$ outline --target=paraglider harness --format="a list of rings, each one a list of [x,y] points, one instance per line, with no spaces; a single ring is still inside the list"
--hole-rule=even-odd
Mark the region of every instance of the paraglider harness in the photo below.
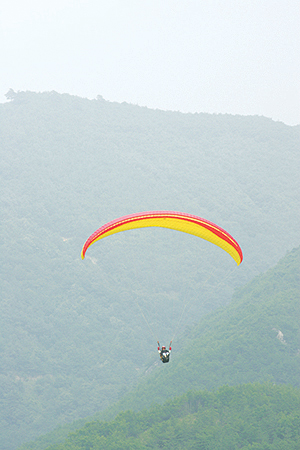
[[[169,361],[170,355],[172,348],[171,350],[171,345],[172,341],[170,342],[169,349],[168,349],[165,347],[163,345],[161,350],[160,347],[159,341],[157,341],[158,347],[158,351],[160,355],[160,358],[163,363],[168,363]]]

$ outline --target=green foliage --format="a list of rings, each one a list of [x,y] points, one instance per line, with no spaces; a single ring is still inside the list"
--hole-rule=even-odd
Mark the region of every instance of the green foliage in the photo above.
[[[181,338],[183,343],[178,352],[173,352],[171,364],[167,368],[159,366],[149,375],[141,379],[137,388],[123,398],[115,405],[106,411],[106,417],[112,417],[118,411],[129,409],[139,410],[149,406],[154,402],[160,403],[166,399],[185,392],[189,389],[214,389],[225,384],[231,385],[268,380],[277,384],[289,383],[300,388],[299,370],[300,312],[299,304],[300,268],[300,247],[287,254],[273,269],[257,277],[243,288],[237,291],[231,303],[204,318]]]
[[[200,391],[195,393],[191,391],[184,395],[166,403],[162,406],[153,407],[148,411],[137,413],[129,411],[119,414],[112,422],[102,422],[98,421],[88,423],[82,428],[71,434],[63,444],[51,446],[46,450],[109,450],[134,449],[138,450],[155,449],[170,449],[179,450],[183,449],[228,450],[238,449],[251,450],[275,450],[279,449],[296,450],[300,444],[300,390],[287,386],[275,386],[270,383],[261,385],[257,383],[231,387],[225,386],[215,392]]]
[[[97,416],[103,418],[112,418],[120,411],[129,409],[140,410],[156,402],[160,403],[190,389],[215,389],[225,384],[230,385],[269,380],[269,384],[265,385],[266,393],[275,388],[276,384],[291,383],[299,388],[299,355],[300,311],[299,304],[300,248],[292,251],[273,268],[255,279],[237,292],[231,304],[207,316],[181,338],[185,345],[173,354],[170,365],[154,365],[151,372],[141,380],[137,388],[104,413]],[[180,398],[175,398],[162,407],[156,406],[149,410],[148,421],[152,417],[151,411],[155,411],[156,418],[162,412],[159,421],[165,420],[167,410],[170,417],[174,417],[174,411],[181,403]],[[253,389],[251,400],[247,397],[248,407],[258,408],[265,404],[265,394],[257,393],[257,387],[247,386],[249,392]],[[40,450],[53,442],[61,441],[61,436],[59,440],[53,433],[44,441],[38,440],[30,445],[22,447],[22,450]],[[197,409],[197,401],[189,396],[189,412],[194,413]],[[292,400],[287,397],[284,401],[284,412],[294,408]],[[232,392],[228,386],[220,390],[224,403],[227,394]],[[253,448],[265,449],[265,443],[255,443]],[[142,422],[137,414],[138,419],[135,423],[135,429],[139,430],[137,424]],[[228,443],[232,440],[232,436],[228,433]],[[285,392],[294,391],[290,386]],[[65,434],[69,431],[66,427]],[[222,450],[223,440],[220,445]],[[243,399],[241,392],[239,396]]]
[[[67,423],[105,409],[136,385],[140,376],[156,368],[155,340],[144,323],[137,304],[141,306],[155,335],[162,341],[169,340],[177,326],[183,305],[188,303],[179,330],[183,331],[209,312],[229,302],[234,289],[275,263],[288,250],[299,244],[299,176],[298,171],[299,127],[289,127],[262,117],[235,117],[226,115],[186,114],[150,110],[132,105],[85,99],[54,93],[9,92],[11,101],[0,106],[1,271],[0,362],[0,439],[3,450],[12,450],[18,445],[50,430],[58,424]],[[198,214],[223,226],[241,243],[246,258],[238,270],[223,251],[207,243],[169,230],[143,230],[121,234],[92,247],[83,263],[80,258],[80,250],[87,236],[104,223],[123,214],[152,209],[172,209]],[[167,322],[160,313],[162,307],[169,313]],[[137,358],[135,347],[142,349]]]

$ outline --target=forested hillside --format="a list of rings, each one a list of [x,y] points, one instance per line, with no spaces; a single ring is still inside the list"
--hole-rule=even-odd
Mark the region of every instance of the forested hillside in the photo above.
[[[1,246],[0,299],[1,358],[0,377],[1,396],[0,433],[3,450],[12,450],[18,445],[52,429],[56,424],[69,422],[105,409],[131,389],[156,358],[155,339],[169,340],[178,328],[174,341],[174,356],[182,344],[182,334],[208,312],[228,303],[234,290],[277,262],[286,252],[299,244],[299,127],[290,127],[262,117],[248,117],[155,111],[132,105],[106,102],[100,97],[92,101],[54,92],[37,94],[29,92],[9,92],[10,102],[0,105]],[[217,223],[236,238],[244,251],[244,261],[238,269],[229,256],[218,248],[192,236],[161,229],[133,231],[106,239],[91,248],[85,262],[80,261],[80,252],[85,239],[102,224],[121,215],[142,211],[166,209],[196,214]],[[137,305],[141,307],[151,328],[150,332]],[[169,312],[167,321],[160,313],[162,307]],[[136,358],[135,347],[144,349]]]
[[[128,411],[119,415],[111,422],[102,422],[98,421],[88,423],[81,429],[71,434],[64,443],[48,447],[47,450],[117,450],[173,449],[178,450],[198,449],[209,450],[230,450],[234,449],[255,450],[298,450],[300,446],[300,391],[290,386],[275,386],[270,383],[261,385],[257,383],[231,387],[225,386],[215,392],[202,391],[198,392],[191,392],[166,403],[162,407],[157,406],[140,413],[135,413]]]
[[[225,384],[234,385],[244,383],[270,381],[277,384],[289,384],[300,388],[300,354],[299,350],[300,330],[300,246],[291,252],[272,269],[261,275],[235,293],[231,303],[227,307],[221,308],[202,319],[198,324],[181,337],[180,351],[172,354],[172,363],[168,367],[158,364],[155,370],[143,380],[133,392],[127,395],[116,405],[106,413],[106,417],[111,417],[118,411],[129,409],[138,410],[149,406],[154,402],[160,403],[164,400],[192,389],[215,389]]]
[[[300,336],[300,247],[291,252],[276,265],[276,267],[259,276],[236,293],[230,305],[220,309],[204,318],[183,336],[180,348],[173,352],[169,365],[163,365],[153,357],[151,365],[136,389],[102,414],[98,414],[94,418],[111,419],[120,411],[139,410],[150,406],[154,403],[161,403],[191,389],[206,389],[213,390],[225,384],[236,385],[252,382],[268,382],[272,385],[292,385],[299,390],[300,384],[299,374],[300,368],[299,348]],[[75,423],[70,427],[62,427],[30,444],[24,446],[21,450],[41,450],[56,442],[63,442],[69,431],[82,427],[82,423]],[[112,422],[108,429],[113,429],[116,423]],[[287,407],[286,411],[288,414],[292,411]],[[259,408],[257,403],[252,407]]]

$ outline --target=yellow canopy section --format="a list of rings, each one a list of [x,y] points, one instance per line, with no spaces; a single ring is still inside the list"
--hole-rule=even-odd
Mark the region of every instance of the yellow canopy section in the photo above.
[[[151,211],[122,217],[104,225],[97,230],[88,238],[83,247],[81,254],[83,260],[86,252],[90,245],[99,240],[116,233],[128,230],[147,227],[157,227],[168,228],[191,234],[206,240],[216,245],[226,251],[236,262],[238,266],[241,263],[243,258],[242,251],[239,245],[230,234],[220,227],[215,224],[197,216],[178,212],[166,211]]]

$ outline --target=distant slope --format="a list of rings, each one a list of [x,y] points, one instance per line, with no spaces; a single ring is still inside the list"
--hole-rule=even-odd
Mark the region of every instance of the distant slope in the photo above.
[[[213,393],[205,391],[191,392],[166,403],[162,407],[157,406],[141,413],[126,412],[119,415],[111,422],[94,422],[88,423],[81,429],[71,434],[65,443],[48,447],[48,450],[84,450],[88,449],[107,450],[130,450],[163,449],[186,450],[190,449],[223,450],[241,449],[254,450],[298,450],[300,446],[300,389],[284,386],[275,386],[270,383],[261,385],[257,383],[230,387],[226,386]]]
[[[112,419],[119,411],[138,410],[149,407],[154,403],[161,403],[191,389],[215,389],[225,384],[232,385],[253,382],[268,382],[274,384],[288,384],[300,388],[300,352],[299,348],[300,334],[300,247],[290,252],[273,268],[256,278],[236,293],[230,305],[217,311],[202,319],[198,325],[181,337],[182,343],[178,349],[176,343],[171,361],[167,366],[153,360],[151,368],[133,391],[104,413],[96,415],[95,419]],[[62,441],[69,431],[74,430],[75,422],[71,428],[65,427],[57,430],[31,444],[24,446],[21,450],[38,450],[46,448],[50,443]],[[82,427],[81,422],[76,427]]]
[[[1,216],[0,287],[0,389],[1,393],[0,428],[2,450],[11,450],[18,445],[52,429],[59,423],[67,423],[105,409],[118,400],[135,385],[152,355],[156,356],[156,336],[162,341],[170,340],[185,300],[190,305],[181,323],[181,332],[218,307],[229,303],[234,290],[274,264],[289,250],[299,245],[299,184],[299,127],[290,127],[266,118],[156,111],[134,105],[112,103],[99,99],[89,100],[65,94],[20,92],[9,94],[12,101],[0,105],[0,204]],[[153,209],[177,210],[202,216],[226,229],[241,245],[245,258],[238,268],[228,255],[218,248],[192,236],[161,229],[138,230],[113,236],[92,247],[83,263],[79,255],[84,241],[100,225],[124,214]],[[137,305],[138,300],[154,332],[150,334]],[[169,312],[168,321],[159,313],[162,307]],[[135,356],[136,345],[143,349],[140,358]]]
[[[129,409],[139,409],[150,406],[154,402],[159,402],[192,389],[214,389],[225,384],[235,385],[241,383],[271,381],[277,384],[290,384],[300,388],[300,351],[299,347],[300,337],[300,246],[285,256],[274,268],[259,276],[236,293],[230,305],[207,316],[188,334],[183,338],[178,353],[174,342],[172,361],[167,365],[159,364],[138,386],[133,392],[125,396],[112,410],[112,412]]]

